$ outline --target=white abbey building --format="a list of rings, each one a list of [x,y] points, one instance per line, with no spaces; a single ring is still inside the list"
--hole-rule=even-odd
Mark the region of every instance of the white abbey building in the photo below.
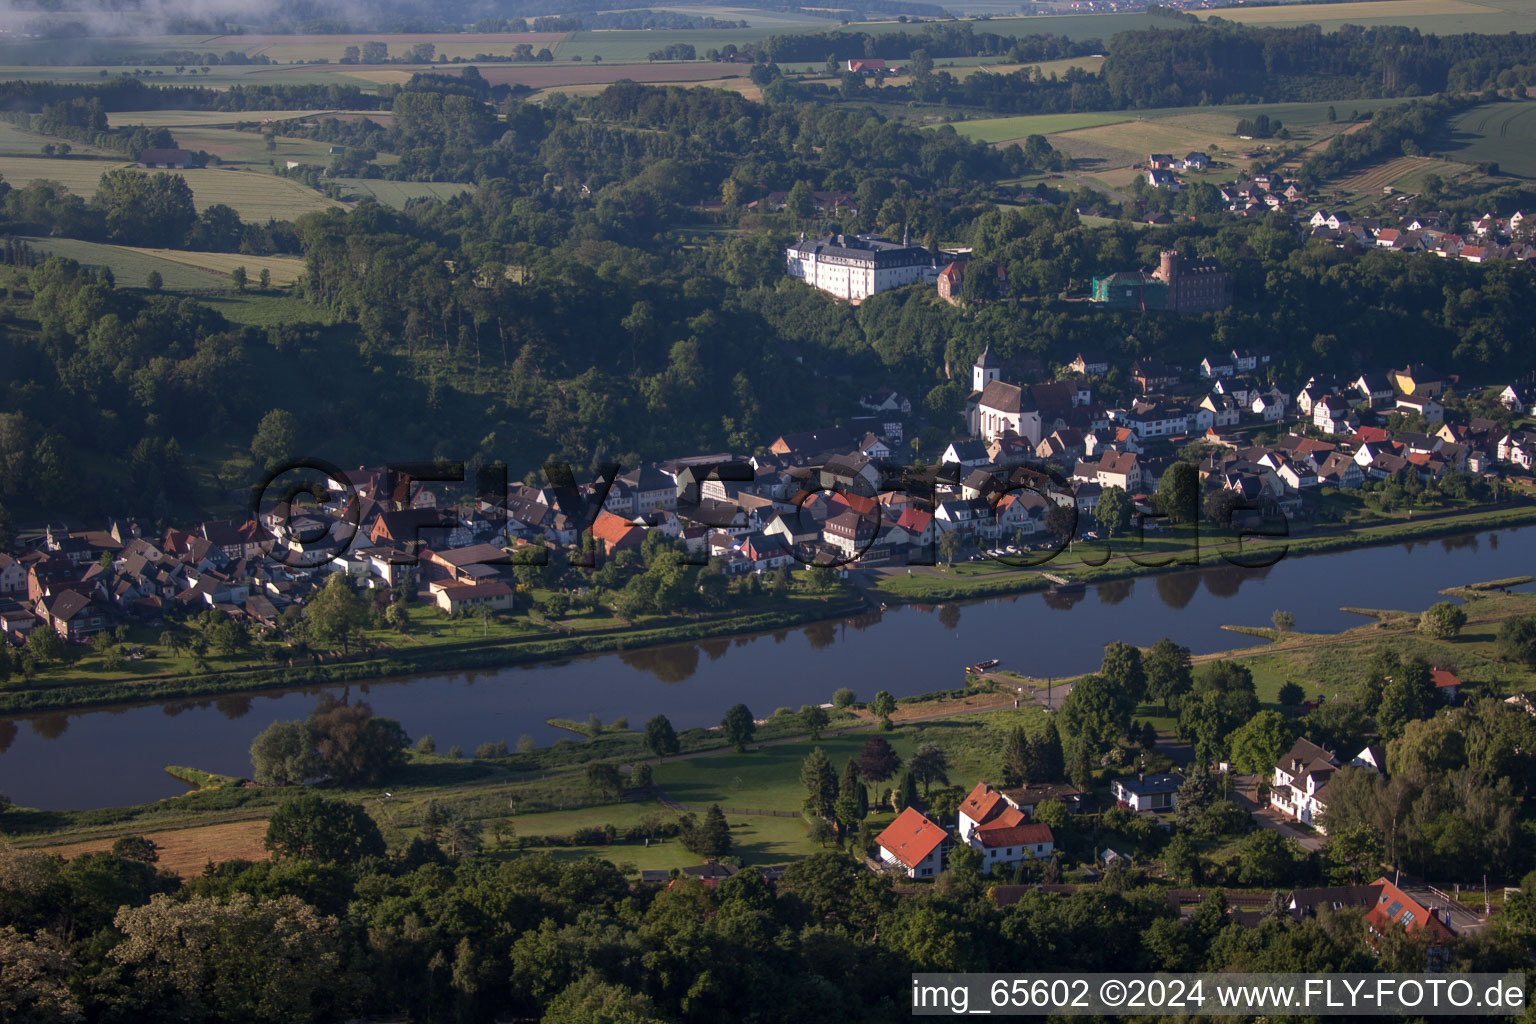
[[[832,295],[852,301],[858,301],[876,293],[918,282],[935,284],[941,265],[925,247],[912,245],[905,239],[900,243],[868,235],[852,236],[838,235],[808,240],[802,235],[801,241],[786,250],[788,274]]]

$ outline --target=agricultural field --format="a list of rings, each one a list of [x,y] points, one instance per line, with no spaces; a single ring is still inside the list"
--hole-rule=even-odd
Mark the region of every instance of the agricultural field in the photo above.
[[[199,211],[215,204],[226,204],[237,210],[243,220],[261,223],[269,219],[290,220],[307,212],[341,206],[298,182],[270,174],[230,169],[204,168],[174,171],[186,179],[193,192],[195,205]],[[126,161],[102,159],[50,159],[39,157],[0,157],[0,178],[14,186],[22,186],[34,180],[55,180],[71,191],[87,198],[95,194],[102,174],[115,168],[134,166]]]
[[[1361,196],[1380,195],[1389,185],[1399,190],[1421,187],[1424,178],[1431,173],[1439,174],[1443,179],[1450,180],[1462,175],[1475,173],[1471,166],[1432,158],[1404,156],[1366,168],[1333,184],[1333,189]]]
[[[219,863],[231,859],[265,861],[271,856],[264,844],[268,821],[261,819],[195,827],[148,832],[143,835],[159,846],[157,866],[172,872],[187,880],[200,876],[209,862]],[[46,852],[69,859],[86,853],[109,850],[113,842],[110,838],[46,847]]]
[[[308,118],[323,114],[331,116],[341,113],[319,110],[299,110],[234,112],[190,110],[156,110],[112,112],[107,115],[109,126],[113,128],[128,126],[165,127],[174,130],[192,128],[233,128],[240,124]]]
[[[20,129],[8,123],[0,122],[0,157],[36,157],[40,154],[42,146],[51,143],[57,145],[61,140],[56,139]],[[105,156],[117,160],[121,156],[84,143],[69,142],[71,149],[70,160],[85,157]]]
[[[745,66],[699,61],[695,62],[664,62],[633,64],[591,63],[492,65],[478,67],[482,77],[492,84],[521,84],[537,89],[593,83],[609,84],[624,79],[645,83],[665,83],[694,84],[701,82],[734,78],[747,79],[749,69]]]
[[[1400,25],[1433,34],[1527,32],[1536,29],[1536,9],[1521,0],[1364,0],[1360,2],[1320,4],[1289,4],[1252,8],[1233,7],[1199,13],[1205,18],[1218,17],[1242,24],[1286,26],[1317,23],[1324,31],[1336,31],[1344,25]]]
[[[336,62],[342,59],[347,46],[360,46],[371,41],[386,43],[389,57],[405,56],[417,43],[431,43],[439,57],[472,59],[476,54],[511,55],[517,44],[530,44],[535,50],[555,47],[564,37],[563,33],[529,33],[378,34],[319,34],[218,36],[204,40],[199,47],[215,52],[238,50],[252,56],[265,56],[272,60],[287,63],[326,60]]]
[[[65,159],[53,159],[36,156],[0,156],[0,177],[14,187],[21,187],[34,180],[49,180],[58,182],[70,191],[88,198],[94,194],[103,173],[118,167],[131,166],[129,162],[119,158],[72,157]]]
[[[1463,112],[1451,121],[1447,139],[1436,144],[1435,149],[1462,162],[1475,163],[1490,161],[1498,163],[1501,173],[1536,178],[1536,100],[1526,102],[1485,104]]]
[[[474,192],[474,185],[440,182],[415,182],[352,178],[334,178],[327,181],[342,188],[344,197],[349,201],[366,197],[370,197],[385,205],[402,210],[409,200],[424,197],[448,199],[465,192]]]
[[[229,275],[236,266],[244,266],[253,283],[263,269],[270,270],[274,286],[285,286],[293,283],[304,270],[303,258],[295,256],[254,256],[236,253],[206,253],[133,247],[61,238],[26,238],[27,242],[38,251],[75,260],[84,265],[110,267],[120,287],[142,287],[151,270],[160,273],[167,291],[202,291],[232,287]]]

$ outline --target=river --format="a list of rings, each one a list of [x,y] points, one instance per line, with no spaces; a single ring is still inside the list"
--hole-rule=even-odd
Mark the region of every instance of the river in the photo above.
[[[1422,609],[1445,587],[1527,573],[1536,567],[1536,526],[1283,560],[1267,569],[1214,568],[1104,584],[1070,595],[1029,594],[935,607],[910,606],[783,631],[499,670],[437,674],[353,684],[344,692],[402,723],[412,738],[431,733],[440,751],[529,735],[542,745],[570,735],[545,724],[546,719],[626,718],[637,729],[652,715],[664,712],[678,729],[718,723],[725,708],[741,700],[762,718],[778,707],[828,701],[835,689],[848,685],[862,700],[885,688],[899,697],[963,684],[963,665],[997,657],[1001,668],[1039,677],[1075,674],[1096,667],[1105,641],[1122,640],[1146,646],[1166,635],[1200,653],[1251,645],[1259,641],[1220,628],[1222,624],[1267,625],[1274,609],[1293,611],[1299,631],[1337,631],[1362,621],[1340,607]],[[305,717],[322,691],[342,695],[342,686],[0,719],[0,789],[18,804],[53,810],[134,804],[183,792],[185,786],[162,770],[174,763],[240,776],[250,775],[248,748],[253,737],[273,721]]]

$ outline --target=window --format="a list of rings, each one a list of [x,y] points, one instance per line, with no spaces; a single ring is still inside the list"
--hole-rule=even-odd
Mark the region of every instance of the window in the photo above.
[[[1406,912],[1402,915],[1401,922],[1405,929],[1411,925],[1415,919],[1415,913],[1411,912]]]

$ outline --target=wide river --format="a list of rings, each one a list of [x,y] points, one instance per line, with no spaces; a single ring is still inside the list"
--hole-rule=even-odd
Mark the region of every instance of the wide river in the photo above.
[[[431,734],[441,750],[530,735],[542,745],[570,735],[545,724],[546,719],[628,718],[633,727],[662,712],[679,728],[717,724],[725,708],[741,700],[761,718],[779,707],[826,701],[838,687],[849,686],[864,700],[883,688],[899,696],[962,685],[964,665],[996,657],[1003,668],[1038,677],[1080,673],[1097,666],[1104,642],[1118,639],[1146,646],[1167,635],[1201,653],[1257,643],[1222,624],[1267,625],[1274,609],[1292,610],[1301,631],[1334,631],[1361,623],[1340,606],[1410,609],[1428,607],[1444,587],[1529,573],[1536,567],[1536,527],[1282,560],[1264,571],[1222,567],[1100,585],[1072,595],[1033,594],[942,606],[911,606],[784,631],[493,671],[457,672],[352,684],[348,695],[401,722],[412,737]],[[171,763],[240,776],[249,775],[248,747],[253,737],[273,721],[305,717],[322,689],[341,695],[343,687],[323,688],[0,719],[0,790],[18,804],[55,810],[139,803],[183,792],[186,787],[162,770]]]

